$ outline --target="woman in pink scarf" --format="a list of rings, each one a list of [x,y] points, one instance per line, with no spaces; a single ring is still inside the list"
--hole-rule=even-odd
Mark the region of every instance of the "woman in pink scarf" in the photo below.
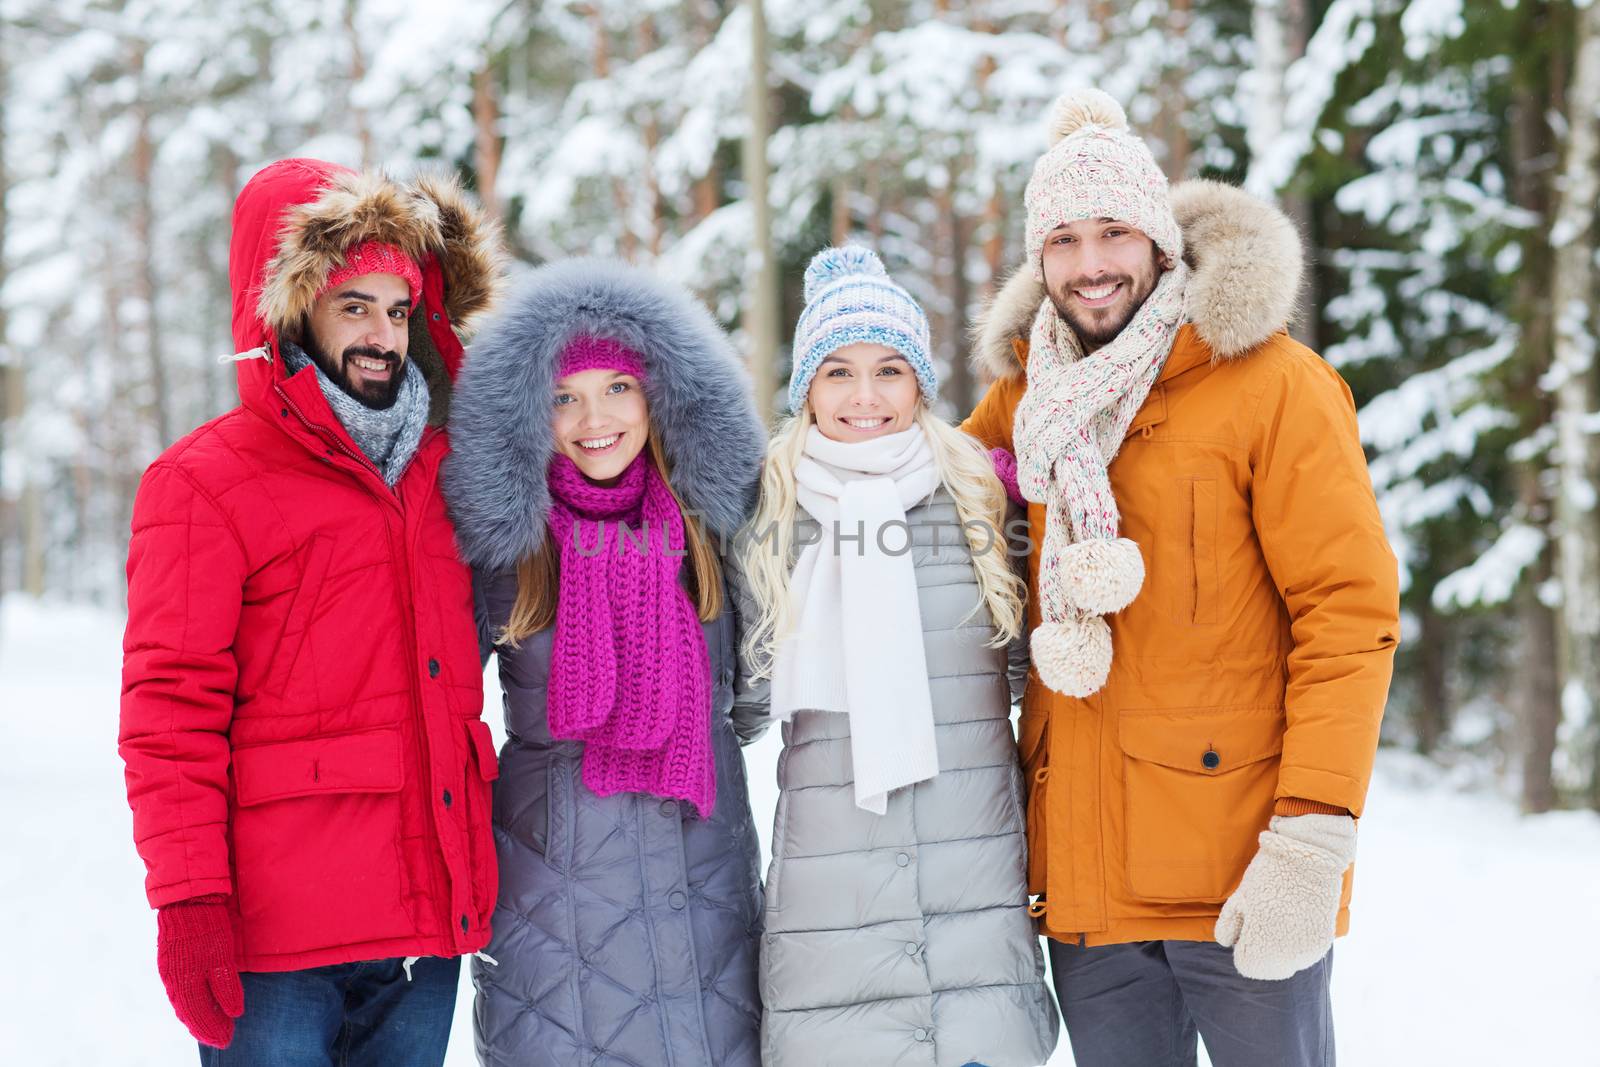
[[[537,270],[472,347],[453,401],[445,487],[462,552],[473,565],[482,641],[497,654],[509,738],[502,751],[493,819],[501,883],[487,960],[475,964],[477,1046],[484,1063],[562,1064],[592,1061],[757,1066],[760,1011],[755,975],[761,906],[757,842],[732,718],[733,636],[717,543],[738,528],[752,503],[764,438],[742,367],[713,319],[685,293],[622,264],[575,260]]]

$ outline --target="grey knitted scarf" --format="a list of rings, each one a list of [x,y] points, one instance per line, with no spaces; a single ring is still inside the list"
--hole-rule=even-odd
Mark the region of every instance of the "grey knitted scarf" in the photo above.
[[[404,377],[396,402],[387,409],[377,410],[368,407],[350,395],[327,375],[299,345],[286,341],[281,346],[286,367],[292,375],[309,364],[314,367],[318,383],[332,410],[354,441],[379,470],[390,488],[397,484],[415,453],[426,425],[429,412],[429,394],[424,374],[411,360],[402,363]]]

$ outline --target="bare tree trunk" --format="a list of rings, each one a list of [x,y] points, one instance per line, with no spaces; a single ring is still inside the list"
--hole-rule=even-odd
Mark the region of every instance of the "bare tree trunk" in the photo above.
[[[218,356],[234,351],[232,336],[232,297],[229,277],[228,240],[225,234],[217,243],[221,256],[210,263],[214,327],[217,337],[213,352]],[[236,395],[236,375],[233,364],[208,360],[204,372],[206,376],[206,412],[203,421],[225,412],[233,406]],[[226,145],[219,145],[216,151],[216,178],[222,203],[231,203],[238,191],[236,183],[240,162],[236,153]]]
[[[1546,812],[1556,805],[1553,764],[1561,718],[1559,643],[1556,614],[1537,592],[1552,576],[1553,547],[1548,543],[1538,562],[1519,584],[1512,604],[1518,641],[1513,666],[1515,736],[1521,770],[1521,808],[1528,813]],[[1551,340],[1550,253],[1541,236],[1528,238],[1518,283],[1516,315],[1522,325],[1516,366],[1510,381],[1511,399],[1526,434],[1550,423],[1551,413],[1548,397],[1538,385],[1549,365]],[[1549,218],[1549,174],[1541,161],[1554,152],[1554,137],[1544,117],[1557,73],[1542,69],[1540,91],[1523,84],[1515,88],[1509,143],[1513,163],[1512,194],[1516,203],[1542,220]],[[1514,478],[1519,518],[1552,534],[1548,503],[1541,485],[1544,468],[1538,457],[1517,462]]]
[[[1552,770],[1561,717],[1560,688],[1556,650],[1558,646],[1556,614],[1538,599],[1538,586],[1551,575],[1548,550],[1517,590],[1514,602],[1517,638],[1514,667],[1516,735],[1520,751],[1522,811],[1533,814],[1552,810],[1557,800]],[[1536,483],[1529,487],[1534,494],[1539,493]]]
[[[1585,716],[1592,725],[1600,692],[1600,660],[1596,646],[1600,631],[1600,528],[1596,522],[1596,495],[1600,474],[1594,436],[1587,424],[1595,405],[1591,312],[1595,291],[1595,205],[1600,196],[1600,131],[1595,116],[1600,106],[1600,5],[1591,5],[1578,13],[1575,59],[1565,112],[1569,121],[1559,199],[1550,241],[1555,248],[1552,287],[1555,329],[1550,381],[1555,391],[1555,423],[1560,487],[1556,498],[1557,574],[1562,593],[1561,627],[1567,672],[1562,701],[1565,714]],[[1600,774],[1596,774],[1595,800],[1600,801]]]
[[[987,200],[979,229],[983,243],[983,255],[986,271],[979,292],[979,298],[986,306],[998,290],[1004,267],[1006,213],[1004,209],[1004,192],[999,174],[992,176],[993,187]],[[986,55],[981,62],[977,75],[977,81],[980,94],[987,94],[987,84],[997,65],[992,55]],[[986,13],[978,18],[975,27],[979,32],[995,33],[995,25]],[[964,351],[968,340],[964,334],[960,339]]]
[[[21,590],[31,597],[38,598],[44,596],[46,572],[45,548],[46,544],[42,496],[39,486],[33,480],[24,485],[20,500],[20,517],[23,547]]]
[[[1430,605],[1421,612],[1419,706],[1416,721],[1416,750],[1423,755],[1432,754],[1449,731],[1449,702],[1447,684],[1448,666],[1452,650],[1451,623]]]
[[[13,357],[8,344],[8,327],[5,304],[0,302],[0,471],[4,470],[9,428],[21,417],[22,387],[20,362]],[[8,271],[8,261],[5,256],[7,224],[7,196],[9,185],[6,151],[6,105],[9,93],[9,70],[6,40],[0,38],[0,292],[4,292]],[[11,577],[8,564],[11,545],[16,538],[17,506],[0,481],[0,602],[11,587]]]
[[[645,117],[642,132],[645,149],[645,171],[647,210],[650,221],[648,245],[652,261],[660,256],[665,227],[663,199],[657,169],[656,151],[660,141],[660,131],[656,114],[652,111]],[[654,20],[649,14],[642,14],[638,24],[639,56],[649,56],[658,46]]]
[[[1189,66],[1186,52],[1183,60],[1163,73],[1161,90],[1162,106],[1160,122],[1161,138],[1168,152],[1165,170],[1171,180],[1178,181],[1187,175],[1192,149],[1191,141],[1184,121],[1189,109],[1185,84],[1189,73]],[[1176,42],[1185,42],[1192,20],[1192,0],[1170,0],[1169,15],[1169,38]]]
[[[748,297],[747,331],[750,347],[749,357],[758,408],[764,420],[771,421],[777,385],[777,359],[780,309],[776,255],[773,239],[768,187],[767,137],[770,126],[766,26],[763,0],[749,0],[752,28],[751,81],[748,102],[749,129],[744,145],[744,176],[753,216],[753,247],[757,260],[753,290]]]
[[[864,191],[871,206],[868,222],[868,231],[871,235],[874,247],[880,247],[885,228],[882,198],[882,186],[881,165],[876,157],[867,162]]]
[[[613,178],[611,182],[612,202],[618,228],[618,254],[624,259],[631,262],[636,258],[637,240],[630,223],[628,191],[622,178]],[[609,77],[611,56],[609,37],[603,7],[599,2],[580,9],[589,16],[593,32],[592,69],[594,78],[602,80]]]
[[[1292,185],[1280,186],[1279,181],[1289,176],[1269,176],[1264,164],[1284,134],[1283,120],[1288,96],[1286,77],[1289,65],[1304,55],[1311,28],[1308,0],[1254,0],[1252,7],[1252,29],[1257,67],[1252,71],[1256,91],[1251,106],[1246,138],[1252,161],[1245,185],[1259,196],[1281,199],[1281,206],[1303,236],[1310,238],[1313,216],[1309,198]],[[1292,336],[1313,348],[1317,346],[1317,318],[1314,313],[1301,316],[1291,327]],[[1306,306],[1317,307],[1316,271],[1305,271]]]
[[[972,295],[965,269],[965,255],[969,228],[961,218],[957,209],[954,189],[963,163],[959,159],[948,162],[949,183],[934,195],[940,221],[939,232],[942,239],[939,258],[947,263],[943,287],[948,307],[945,335],[939,346],[948,353],[949,370],[945,378],[944,397],[961,416],[970,412],[976,401],[974,378],[966,353],[965,342],[969,329],[968,308]]]
[[[131,161],[135,200],[133,227],[137,251],[137,267],[133,273],[136,297],[145,309],[144,334],[145,357],[151,394],[148,410],[159,448],[163,449],[172,443],[171,399],[158,312],[158,284],[155,265],[158,255],[155,244],[153,155],[150,104],[142,99],[135,105],[136,127]],[[131,68],[135,83],[141,85],[146,48],[142,43],[135,46]]]
[[[503,217],[503,209],[499,199],[497,186],[503,146],[499,131],[500,110],[494,87],[493,63],[486,57],[484,64],[473,77],[474,153],[474,167],[479,198],[490,218],[499,219]]]
[[[694,182],[692,188],[692,200],[693,222],[697,224],[719,208],[721,197],[721,173],[715,150],[709,158],[706,173]],[[709,0],[702,0],[692,5],[695,18],[695,41],[698,48],[704,48],[715,36],[721,16]]]
[[[352,118],[361,150],[361,164],[363,171],[373,165],[373,141],[370,118],[365,108],[358,105],[355,100],[355,91],[364,79],[366,71],[366,61],[355,20],[360,0],[346,0],[342,11],[343,25],[350,54],[349,81],[346,87],[346,104]]]
[[[850,216],[848,200],[850,193],[846,177],[842,173],[834,176],[830,183],[830,243],[835,246],[840,246],[848,239],[850,228]]]

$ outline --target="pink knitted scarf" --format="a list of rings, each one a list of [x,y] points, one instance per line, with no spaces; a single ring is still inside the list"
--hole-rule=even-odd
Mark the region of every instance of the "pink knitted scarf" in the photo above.
[[[715,773],[710,734],[710,666],[706,642],[694,606],[678,578],[686,546],[684,519],[669,489],[643,451],[612,488],[591,484],[568,457],[558,454],[548,468],[553,501],[548,523],[559,550],[560,577],[548,691],[548,713],[552,737],[584,741],[583,780],[596,795],[641,792],[689,801],[703,818],[712,815],[715,799]]]

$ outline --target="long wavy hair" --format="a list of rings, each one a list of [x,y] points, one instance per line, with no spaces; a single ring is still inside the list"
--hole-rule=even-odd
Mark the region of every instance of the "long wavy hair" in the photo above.
[[[496,643],[516,647],[521,640],[554,624],[560,583],[559,548],[553,536],[546,536],[538,550],[524,557],[517,565],[517,594],[507,624],[495,638]],[[717,618],[723,607],[722,571],[716,546],[693,514],[684,514],[685,540],[690,598],[701,621],[708,622]],[[649,428],[645,450],[680,511],[684,510],[683,501],[673,486],[658,432],[653,424]]]
[[[778,643],[791,634],[794,623],[790,581],[798,504],[795,470],[804,452],[806,436],[814,421],[808,405],[779,428],[770,442],[762,472],[757,508],[736,542],[759,614],[745,623],[744,654],[756,669],[755,678],[769,677]],[[942,484],[953,499],[970,549],[980,596],[968,619],[987,606],[995,632],[988,647],[1003,647],[1023,631],[1025,584],[1009,562],[1004,533],[1007,498],[987,453],[977,441],[939,418],[921,401],[914,418],[927,437]]]

